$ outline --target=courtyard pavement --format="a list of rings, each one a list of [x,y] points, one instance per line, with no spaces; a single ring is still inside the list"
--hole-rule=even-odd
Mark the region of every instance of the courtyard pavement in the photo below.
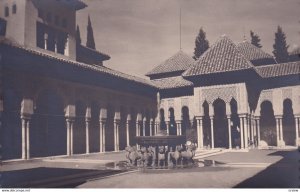
[[[201,158],[201,154],[199,161],[205,160],[211,162],[211,166],[170,169],[159,169],[153,170],[149,169],[141,170],[115,170],[114,167],[119,161],[125,161],[125,152],[116,152],[101,154],[98,153],[85,155],[81,155],[35,159],[28,161],[17,161],[5,163],[0,166],[2,187],[66,187],[71,188],[75,187],[84,188],[230,188],[234,187],[247,188],[266,188],[294,188],[299,187],[299,167],[300,153],[296,150],[257,150],[255,149],[248,152],[217,152],[210,152],[212,156]]]
[[[80,188],[231,188],[235,187],[242,188],[299,188],[299,162],[300,156],[298,150],[251,150],[248,152],[229,152],[204,158],[207,160],[214,160],[216,161],[214,166],[197,167],[184,169],[160,170],[144,170],[128,174],[111,176],[106,178],[87,181],[87,182],[78,186]]]

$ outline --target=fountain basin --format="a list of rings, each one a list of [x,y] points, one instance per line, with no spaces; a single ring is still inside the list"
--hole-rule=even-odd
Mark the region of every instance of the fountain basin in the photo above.
[[[155,136],[137,136],[135,137],[137,145],[138,144],[144,146],[174,146],[184,144],[186,143],[186,136],[184,135],[157,135]]]

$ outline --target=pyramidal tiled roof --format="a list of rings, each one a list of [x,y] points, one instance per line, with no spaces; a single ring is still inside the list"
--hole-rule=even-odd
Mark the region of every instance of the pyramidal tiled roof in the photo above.
[[[188,87],[193,86],[193,83],[185,79],[181,76],[177,76],[175,77],[170,77],[158,79],[152,80],[150,81],[154,84],[159,88],[162,89],[170,89],[175,88]]]
[[[246,57],[242,54],[240,52],[237,47],[227,36],[223,35],[219,40],[200,57],[192,67],[183,73],[183,76],[195,76],[199,75],[216,73],[241,70],[249,69],[254,67],[250,61],[246,59]]]
[[[265,52],[261,49],[257,47],[246,41],[245,41],[238,44],[237,45],[238,50],[249,60],[251,61],[255,60],[264,59],[273,59],[275,64],[276,62],[273,56]]]
[[[195,61],[192,58],[192,57],[180,50],[180,51],[156,67],[146,74],[148,76],[154,75],[157,74],[168,73],[173,72],[184,71],[189,68],[193,65]]]
[[[276,64],[271,65],[261,66],[256,67],[256,68],[259,72],[263,78],[268,78],[282,76],[300,74],[300,61],[295,61],[297,62],[292,62]]]

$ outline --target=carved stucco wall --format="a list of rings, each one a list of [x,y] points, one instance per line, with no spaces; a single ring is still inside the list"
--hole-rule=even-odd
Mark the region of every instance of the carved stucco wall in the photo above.
[[[248,100],[247,101],[248,96],[246,86],[244,83],[237,83],[239,84],[221,85],[202,87],[198,87],[194,89],[195,97],[195,107],[196,105],[195,112],[196,116],[203,116],[203,109],[202,105],[206,100],[210,106],[212,105],[214,101],[218,99],[222,99],[227,104],[227,108],[229,108],[229,104],[232,99],[236,99],[238,106],[238,113],[242,114],[243,113],[247,113],[249,109]]]
[[[274,115],[282,115],[283,113],[283,103],[285,99],[289,99],[293,102],[292,103],[294,114],[300,114],[300,86],[289,86],[291,87],[278,88],[265,90],[261,91],[261,93],[259,97],[257,108],[255,111],[255,116],[260,116],[261,104],[265,101],[269,101],[273,104]]]

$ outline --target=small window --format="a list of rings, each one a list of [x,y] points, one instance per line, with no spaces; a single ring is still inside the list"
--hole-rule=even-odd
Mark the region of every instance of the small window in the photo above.
[[[52,21],[52,14],[51,13],[47,13],[47,22],[51,23]]]
[[[62,27],[65,28],[67,27],[67,20],[64,18],[62,22]]]
[[[12,8],[12,13],[15,14],[16,14],[17,10],[17,7],[15,3]]]
[[[8,17],[9,15],[9,7],[7,5],[5,8],[5,17]]]
[[[59,25],[59,18],[56,14],[55,17],[55,25]]]

